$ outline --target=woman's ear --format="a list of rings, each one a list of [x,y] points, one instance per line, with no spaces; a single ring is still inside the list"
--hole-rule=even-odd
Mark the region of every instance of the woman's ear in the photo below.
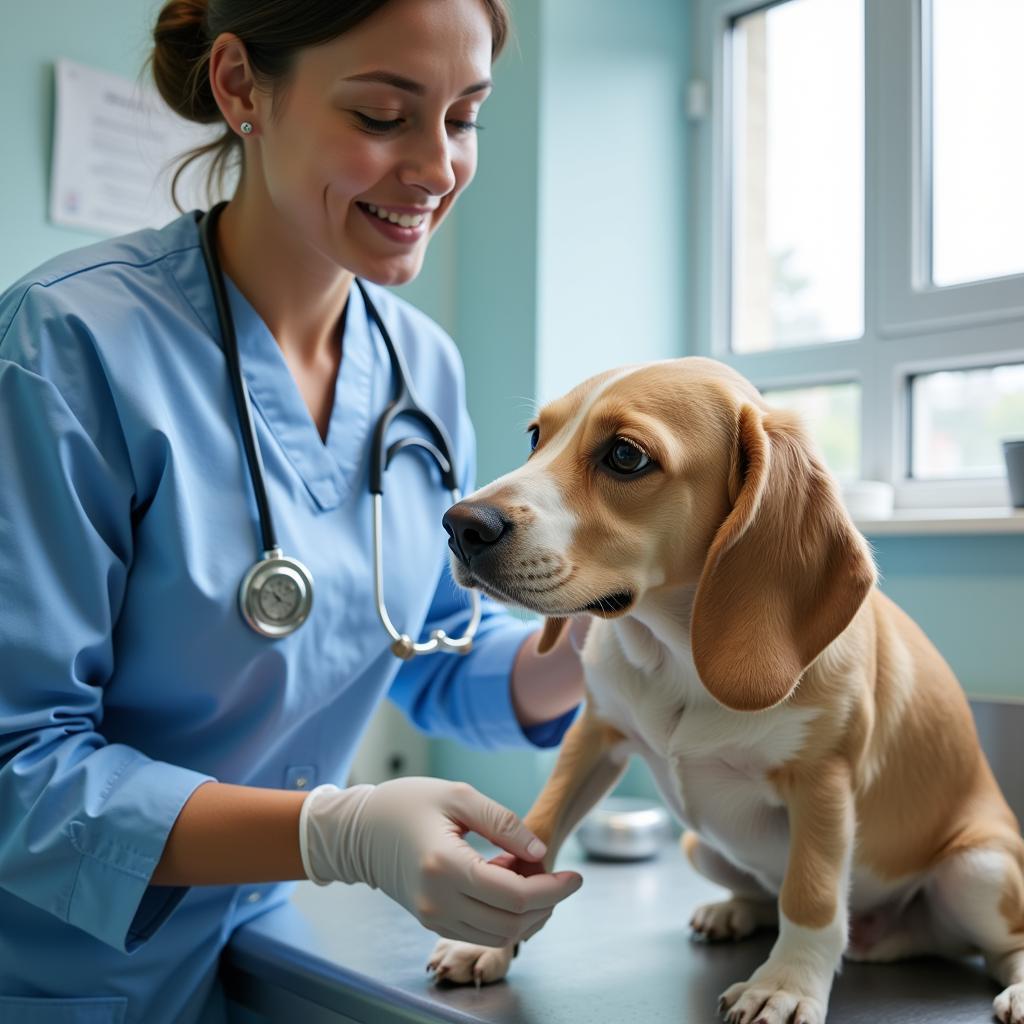
[[[556,645],[569,621],[566,617],[549,617],[545,621],[538,644],[537,650],[538,654],[546,654]]]
[[[781,702],[792,692],[808,665],[846,628],[876,581],[876,572],[867,543],[850,520],[837,495],[834,482],[817,457],[797,419],[784,412],[763,412],[746,403],[741,409],[729,483],[734,506],[712,540],[697,589],[691,624],[691,644],[695,665],[704,687],[723,705],[736,710],[762,710]]]
[[[238,37],[228,33],[222,33],[214,42],[211,48],[209,69],[210,85],[216,102],[227,124],[237,132],[242,121],[256,122],[259,127],[263,120],[257,108],[255,83],[245,45]]]

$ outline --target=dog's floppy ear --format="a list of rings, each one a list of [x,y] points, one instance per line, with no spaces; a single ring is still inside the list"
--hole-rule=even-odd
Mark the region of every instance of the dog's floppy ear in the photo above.
[[[740,410],[730,481],[731,510],[712,541],[699,582],[691,620],[691,645],[696,669],[705,688],[723,705],[736,710],[762,710],[781,702],[792,692],[806,668],[848,625],[877,579],[869,548],[838,499],[832,479],[823,468],[797,421],[786,412],[763,412],[746,403]]]
[[[569,618],[561,617],[548,617],[545,622],[538,644],[537,650],[538,654],[546,654],[555,646],[569,622]]]

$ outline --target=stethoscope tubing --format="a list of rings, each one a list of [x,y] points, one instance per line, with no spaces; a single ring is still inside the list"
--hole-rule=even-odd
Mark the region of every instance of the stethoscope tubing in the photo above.
[[[376,492],[373,496],[374,510],[374,539],[375,596],[378,614],[385,629],[392,639],[391,651],[402,660],[407,660],[415,656],[441,652],[465,654],[471,650],[482,612],[479,594],[476,590],[471,591],[471,618],[462,637],[458,638],[449,637],[443,629],[432,630],[428,641],[415,642],[407,635],[399,632],[392,622],[386,608],[383,589],[382,494]],[[460,491],[456,488],[449,493],[453,504],[461,500]]]
[[[285,636],[304,622],[312,600],[312,576],[302,564],[283,556],[278,543],[265,483],[264,469],[248,394],[242,372],[236,333],[215,241],[216,222],[227,203],[219,203],[201,218],[199,229],[200,243],[210,282],[248,467],[256,501],[264,559],[247,572],[240,589],[240,604],[247,622],[258,632],[271,637]],[[383,475],[396,454],[408,446],[422,447],[435,461],[454,505],[461,499],[450,439],[443,425],[418,403],[402,353],[394,343],[380,315],[360,279],[355,279],[368,313],[376,325],[388,351],[395,387],[394,397],[379,418],[373,433],[368,486],[373,500],[374,585],[377,614],[392,641],[390,649],[401,660],[437,652],[465,654],[471,650],[482,612],[479,591],[471,591],[471,618],[462,637],[449,637],[443,629],[434,629],[426,641],[418,642],[396,628],[385,605],[383,574]],[[254,619],[246,591],[250,581],[259,575],[261,567],[283,563],[281,570],[308,579],[308,597],[304,612],[292,627],[275,629]],[[406,437],[386,448],[386,433],[392,421],[400,415],[412,416],[424,426],[433,439]]]
[[[236,333],[215,241],[216,222],[225,206],[225,202],[215,205],[204,217],[200,227],[200,241],[210,280],[235,405],[240,425],[243,445],[256,500],[264,557],[269,558],[281,550],[278,544],[269,499],[266,491],[264,469],[252,414],[252,410],[241,367]]]

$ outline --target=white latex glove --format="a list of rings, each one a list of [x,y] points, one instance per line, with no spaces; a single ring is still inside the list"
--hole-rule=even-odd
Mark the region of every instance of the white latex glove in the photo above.
[[[299,823],[302,860],[307,876],[321,886],[331,881],[362,882],[382,890],[412,913],[422,924],[443,937],[497,947],[518,942],[540,928],[556,904],[579,889],[583,879],[575,872],[544,873],[540,864],[546,848],[513,813],[466,784],[431,778],[412,777],[341,789],[330,784],[314,788],[303,803]],[[472,830],[509,853],[496,858],[511,866],[515,859],[539,865],[528,877],[482,858],[462,837]]]

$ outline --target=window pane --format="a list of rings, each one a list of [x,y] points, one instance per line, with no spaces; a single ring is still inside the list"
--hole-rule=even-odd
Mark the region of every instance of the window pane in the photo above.
[[[1019,54],[1024,33],[1024,2],[1020,0],[932,0],[933,52],[932,95],[933,281],[945,285],[1024,272],[1024,115],[1020,106],[1024,91],[1024,63]]]
[[[792,0],[736,19],[731,33],[733,78],[732,145],[732,349],[743,352],[860,337],[863,327],[864,56],[862,0]]]
[[[851,383],[800,388],[763,390],[763,396],[772,406],[793,410],[801,414],[823,455],[830,470],[840,478],[855,478],[859,475],[860,453],[860,385]]]
[[[1002,476],[1005,469],[1000,443],[1003,438],[1024,437],[1024,363],[976,370],[939,372],[919,375],[911,379],[912,441],[912,475],[917,478],[953,478]]]

